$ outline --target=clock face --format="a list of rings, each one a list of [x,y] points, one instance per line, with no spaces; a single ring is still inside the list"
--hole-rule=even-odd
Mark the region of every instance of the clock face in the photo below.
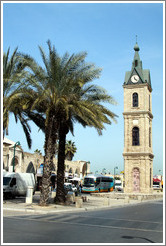
[[[131,80],[133,83],[137,83],[139,80],[139,76],[138,75],[134,75],[131,77]]]

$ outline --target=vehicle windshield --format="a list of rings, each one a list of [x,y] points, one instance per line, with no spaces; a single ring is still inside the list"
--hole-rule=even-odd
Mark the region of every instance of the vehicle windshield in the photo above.
[[[87,187],[94,186],[95,182],[93,178],[85,178],[84,181],[84,186]]]
[[[69,190],[71,191],[72,189],[72,185],[70,184],[64,184],[64,189]]]
[[[115,186],[121,186],[121,183],[116,183]]]
[[[11,177],[3,177],[3,185],[8,185],[10,183]]]

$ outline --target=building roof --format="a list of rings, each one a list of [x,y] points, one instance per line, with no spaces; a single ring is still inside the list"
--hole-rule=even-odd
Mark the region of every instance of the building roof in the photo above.
[[[136,45],[134,47],[135,52],[134,57],[132,64],[132,66],[131,71],[127,71],[125,75],[124,85],[130,84],[134,84],[131,81],[131,76],[134,75],[138,75],[140,78],[139,82],[136,84],[146,84],[146,82],[149,86],[151,90],[152,89],[151,84],[150,73],[149,69],[143,69],[142,66],[142,61],[140,59],[139,54],[139,50],[140,50],[138,45],[136,41]]]
[[[8,145],[9,148],[14,148],[14,145],[17,143],[13,141],[8,139],[9,138],[4,137],[3,142],[4,146],[7,145]],[[17,144],[16,149],[19,150],[23,151],[22,147],[20,146],[22,145],[18,145]]]
[[[3,142],[3,144],[6,144],[14,146],[15,142],[11,140],[7,139],[9,138],[4,137]]]

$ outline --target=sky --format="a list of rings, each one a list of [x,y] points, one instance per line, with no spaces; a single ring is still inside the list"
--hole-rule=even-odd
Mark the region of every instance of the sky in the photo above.
[[[67,140],[71,140],[76,143],[77,151],[73,160],[79,160],[90,161],[92,172],[98,171],[100,173],[104,168],[113,174],[114,166],[119,167],[116,171],[117,174],[124,170],[123,152],[124,144],[123,96],[123,85],[126,71],[130,71],[134,55],[134,46],[136,42],[136,34],[138,44],[140,49],[139,53],[144,69],[150,69],[152,88],[152,112],[154,117],[152,123],[152,135],[154,159],[153,164],[153,175],[163,173],[163,126],[165,122],[163,118],[163,110],[165,95],[163,92],[163,2],[155,2],[149,1],[145,3],[139,2],[119,2],[89,2],[85,3],[79,2],[62,3],[54,2],[28,2],[3,3],[3,35],[1,40],[3,44],[3,50],[5,53],[10,46],[11,54],[17,46],[20,52],[27,53],[32,56],[43,66],[38,46],[42,46],[47,54],[48,48],[46,43],[49,38],[59,54],[62,55],[67,51],[70,55],[84,51],[88,53],[86,60],[88,62],[92,62],[98,67],[102,68],[101,77],[92,82],[105,88],[118,104],[109,106],[110,110],[118,115],[117,124],[105,125],[105,129],[102,136],[98,136],[97,130],[90,128],[84,128],[76,123],[74,130],[74,136],[67,134]],[[43,154],[44,134],[31,122],[32,147],[29,151],[23,131],[19,123],[16,124],[13,116],[10,116],[9,129],[9,135],[5,136],[13,141],[20,141],[22,147],[24,151],[33,153],[36,149],[40,149]]]

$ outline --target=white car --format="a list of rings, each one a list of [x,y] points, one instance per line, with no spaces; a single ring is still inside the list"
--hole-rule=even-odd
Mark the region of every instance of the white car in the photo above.
[[[73,183],[72,187],[72,191],[76,192],[77,190],[77,189]]]

